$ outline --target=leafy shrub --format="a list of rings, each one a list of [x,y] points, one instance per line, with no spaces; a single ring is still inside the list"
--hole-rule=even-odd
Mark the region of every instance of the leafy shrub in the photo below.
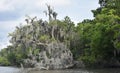
[[[6,66],[10,65],[10,63],[7,58],[4,57],[0,57],[0,65],[2,65]]]

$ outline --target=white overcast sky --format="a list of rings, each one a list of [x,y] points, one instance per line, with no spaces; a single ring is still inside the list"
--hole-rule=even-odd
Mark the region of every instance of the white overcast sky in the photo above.
[[[30,17],[37,16],[39,18],[47,19],[46,18],[46,17],[43,12],[43,11],[47,9],[46,4],[46,3],[52,6],[54,9],[58,14],[58,19],[62,19],[66,16],[69,16],[72,20],[73,21],[76,23],[80,22],[85,19],[93,19],[93,15],[91,11],[92,10],[93,10],[99,7],[98,1],[100,0],[0,0],[0,49],[7,46],[9,43],[8,33],[12,32],[14,30],[15,26],[19,25],[20,23],[24,23],[25,15],[27,15],[32,16]]]

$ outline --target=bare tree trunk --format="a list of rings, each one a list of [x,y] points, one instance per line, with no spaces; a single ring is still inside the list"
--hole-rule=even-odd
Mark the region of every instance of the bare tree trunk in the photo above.
[[[52,20],[51,15],[49,12],[49,22]]]
[[[53,39],[55,39],[54,34],[54,32],[55,26],[52,26],[52,30],[51,34]]]

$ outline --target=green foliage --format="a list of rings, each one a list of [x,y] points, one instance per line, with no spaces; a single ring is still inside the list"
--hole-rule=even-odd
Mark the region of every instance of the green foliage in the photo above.
[[[120,50],[119,51],[120,45],[120,39],[119,41],[120,33],[120,22],[119,24],[120,18],[118,14],[117,15],[118,11],[118,8],[114,8],[109,6],[109,1],[106,1],[105,5],[108,5],[106,6],[101,7],[96,10],[93,10],[93,11],[95,18],[95,19],[91,21],[89,20],[84,20],[81,24],[80,22],[76,28],[76,30],[79,36],[77,40],[79,40],[79,45],[78,43],[75,47],[76,47],[76,52],[76,53],[72,53],[75,55],[79,55],[77,53],[78,52],[81,56],[77,56],[77,59],[82,60],[87,65],[91,66],[96,64],[97,67],[100,64],[104,66],[103,64],[107,65],[108,64],[112,62],[112,59],[114,59],[118,61],[120,61],[120,59],[117,57],[120,56],[120,54],[118,53],[116,54],[115,52],[119,52]],[[82,45],[80,45],[80,42],[82,42]],[[82,54],[79,52],[82,51]],[[76,46],[78,46],[80,47],[77,47]],[[116,1],[118,0],[114,0]],[[101,1],[100,3],[102,3]],[[115,6],[117,6],[116,4]]]
[[[40,36],[39,40],[42,42],[45,42],[49,40],[49,36],[47,35],[44,35]]]
[[[34,55],[38,55],[40,51],[40,49],[35,49],[33,52]]]
[[[18,54],[20,53],[12,53],[12,52],[8,54],[7,57],[8,61],[12,64],[10,65],[15,65],[20,66],[20,63],[23,63],[23,59],[27,58],[26,57],[26,55],[22,53]]]
[[[10,65],[10,63],[8,59],[4,57],[0,57],[0,65],[2,65],[6,66]]]
[[[79,58],[80,62],[81,60],[85,63],[86,67],[91,67],[96,63],[96,59],[95,59],[94,55],[92,56],[87,56],[81,57]]]

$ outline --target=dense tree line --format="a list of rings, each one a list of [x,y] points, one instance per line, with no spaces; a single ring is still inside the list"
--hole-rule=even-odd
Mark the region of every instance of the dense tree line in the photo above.
[[[37,17],[32,18],[28,16],[27,17],[25,20],[26,21],[26,25],[24,25],[16,26],[16,28],[14,32],[8,34],[11,38],[9,42],[13,44],[9,46],[8,47],[1,50],[0,55],[0,65],[15,65],[19,66],[25,62],[25,59],[27,59],[31,60],[31,62],[35,61],[39,62],[41,60],[40,55],[39,57],[41,51],[48,51],[48,54],[47,52],[46,54],[48,58],[50,58],[51,50],[49,51],[48,50],[47,47],[50,49],[51,45],[53,47],[53,52],[57,50],[55,50],[54,51],[54,47],[55,45],[56,49],[58,48],[60,49],[64,51],[63,49],[66,49],[70,47],[70,42],[73,37],[74,36],[70,34],[74,34],[74,31],[75,25],[67,15],[63,20],[59,20],[55,17],[57,17],[57,13],[52,10],[51,7],[52,6],[47,5],[48,10],[46,11],[45,12],[46,15],[48,15],[49,21],[45,21],[41,19],[37,19]],[[64,44],[64,45],[61,45],[61,43]],[[65,48],[63,48],[61,49],[62,46],[63,47]],[[63,46],[67,46],[65,47]],[[35,59],[37,60],[34,60]]]
[[[96,10],[92,10],[93,13],[95,18],[92,20],[88,20],[88,19],[83,21],[82,23],[78,23],[78,26],[76,28],[77,33],[79,37],[78,40],[80,41],[75,44],[76,51],[75,50],[76,55],[75,57],[80,60],[84,60],[82,61],[86,63],[86,65],[91,66],[106,66],[119,66],[120,64],[120,57],[119,59],[120,53],[120,38],[119,40],[120,34],[120,18],[119,14],[120,8],[120,1],[118,0],[99,0],[101,7],[97,8]],[[78,43],[79,47],[76,46]],[[81,55],[79,54],[82,51]],[[77,51],[78,53],[76,53]]]
[[[68,16],[65,17],[64,20],[59,20],[55,17],[57,17],[57,13],[51,10],[50,6],[48,5],[47,4],[48,9],[48,13],[46,10],[45,13],[45,14],[49,16],[49,21],[44,21],[45,25],[44,23],[43,26],[50,25],[50,27],[46,27],[42,30],[44,30],[47,28],[52,28],[49,30],[45,30],[47,31],[51,31],[47,33],[44,31],[42,32],[38,32],[36,28],[37,27],[44,22],[41,20],[34,21],[34,18],[30,20],[26,19],[27,23],[31,23],[31,25],[16,27],[16,31],[11,34],[12,38],[11,41],[14,46],[9,46],[1,51],[0,54],[0,64],[3,65],[8,65],[12,64],[13,65],[17,63],[17,64],[21,64],[19,63],[28,56],[27,53],[29,53],[32,51],[32,53],[36,54],[38,50],[32,50],[36,48],[38,47],[34,47],[34,44],[30,46],[26,46],[28,45],[28,43],[36,42],[37,44],[40,40],[43,43],[49,42],[51,41],[64,42],[67,44],[71,51],[72,51],[74,60],[81,61],[83,61],[84,62],[86,66],[108,67],[112,66],[120,66],[120,1],[118,0],[99,0],[100,7],[95,10],[92,10],[94,17],[94,19],[92,20],[86,19],[83,21],[77,24],[76,28],[74,25],[74,24]],[[32,24],[32,26],[34,26],[33,30],[31,30],[30,34],[25,33],[22,31],[26,31],[28,30],[23,30],[27,28],[30,32],[29,27],[30,29]],[[17,41],[14,37],[19,38]],[[41,34],[43,35],[36,35],[37,33]],[[32,39],[32,42],[30,42],[29,38],[30,39]],[[19,32],[20,34],[20,35],[18,34]]]

